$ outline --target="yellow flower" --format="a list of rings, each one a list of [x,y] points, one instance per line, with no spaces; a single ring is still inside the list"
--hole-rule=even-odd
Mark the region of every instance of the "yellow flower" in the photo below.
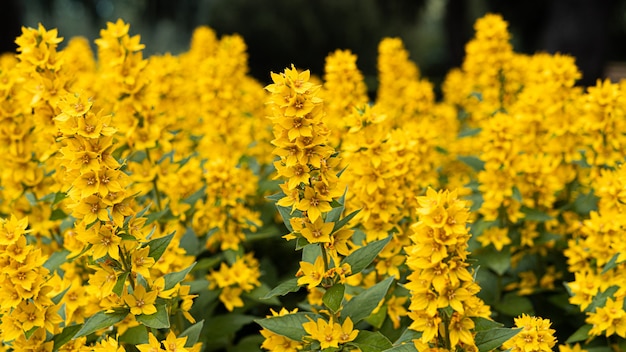
[[[307,337],[313,340],[320,342],[320,347],[322,350],[326,348],[333,347],[337,348],[343,337],[350,338],[352,333],[346,335],[338,323],[328,322],[322,318],[318,318],[317,322],[311,321],[302,324],[304,329],[309,335]],[[352,325],[351,320],[349,325]],[[347,325],[346,325],[346,327],[352,327]],[[357,337],[355,333],[354,338]]]
[[[133,293],[129,295],[126,291],[122,297],[130,309],[130,312],[134,315],[142,315],[140,314],[148,315],[155,314],[157,310],[154,304],[157,296],[157,291],[152,291],[146,292],[146,288],[142,285],[137,285]]]
[[[324,262],[322,257],[318,256],[313,264],[303,261],[300,262],[300,269],[298,272],[297,276],[301,276],[297,282],[299,286],[308,285],[309,289],[318,286],[322,281],[324,277],[325,273]]]
[[[352,341],[357,337],[359,330],[353,329],[353,323],[350,317],[346,317],[345,321],[340,327],[339,343],[343,344],[344,343]],[[336,329],[339,324],[335,323],[332,327]]]
[[[28,218],[26,217],[22,218],[18,220],[12,213],[10,220],[4,219],[0,220],[0,245],[10,245],[16,243],[21,236],[29,231],[25,230],[28,226]]]
[[[165,341],[162,342],[167,352],[188,352],[188,350],[184,347],[186,342],[188,338],[187,336],[179,338],[177,338],[173,331],[170,331],[167,336]]]
[[[227,286],[222,289],[222,291],[219,296],[220,301],[224,304],[228,311],[233,311],[235,307],[243,307],[245,302],[241,299],[241,295],[243,291],[240,287]]]
[[[549,320],[530,316],[523,314],[523,315],[514,319],[516,327],[522,328],[522,331],[509,340],[501,346],[506,349],[510,348],[512,352],[521,352],[534,351],[538,352],[543,351],[548,352],[552,351],[552,347],[556,344],[556,339],[554,336],[555,330],[550,328],[551,324]]]
[[[150,278],[150,268],[154,265],[155,261],[152,257],[148,256],[150,248],[145,246],[144,248],[138,249],[132,252],[131,259],[132,271],[141,275],[145,278]]]
[[[297,209],[302,211],[306,211],[307,215],[311,222],[315,222],[319,217],[320,219],[322,213],[330,212],[332,208],[328,200],[322,197],[316,192],[314,188],[306,186],[308,187],[305,187],[304,196],[297,205]]]
[[[483,233],[477,238],[480,243],[485,247],[489,245],[489,244],[493,244],[497,251],[501,251],[505,245],[511,244],[511,240],[508,235],[508,229],[506,228],[491,227],[483,231]]]
[[[150,332],[149,333],[149,342],[146,344],[141,344],[136,346],[137,349],[141,352],[162,352],[166,351],[161,348],[162,346],[160,341]]]
[[[332,231],[334,226],[334,222],[326,222],[320,217],[312,223],[310,222],[304,222],[304,227],[300,231],[302,235],[307,239],[309,243],[320,243],[331,242],[330,235]]]

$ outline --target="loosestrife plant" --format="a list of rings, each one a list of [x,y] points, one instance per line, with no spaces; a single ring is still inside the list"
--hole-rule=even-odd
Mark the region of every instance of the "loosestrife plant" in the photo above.
[[[581,76],[573,57],[560,54],[521,54],[514,52],[505,20],[495,13],[478,19],[462,65],[447,73],[440,100],[399,38],[385,38],[378,44],[378,88],[369,93],[355,55],[346,49],[329,53],[320,78],[294,66],[270,75],[272,83],[265,87],[248,75],[246,41],[235,34],[220,37],[206,25],[195,29],[188,52],[144,57],[141,40],[122,19],[107,24],[95,42],[96,54],[83,37],[64,42],[55,29],[25,28],[16,40],[17,54],[0,55],[0,257],[4,270],[0,278],[0,350],[15,351],[358,351],[551,351],[620,351],[626,349],[623,228],[625,83],[605,80],[585,89],[575,84]]]

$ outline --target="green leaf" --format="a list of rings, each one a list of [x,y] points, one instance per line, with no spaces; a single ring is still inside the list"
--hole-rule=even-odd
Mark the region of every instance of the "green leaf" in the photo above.
[[[113,292],[119,296],[121,296],[124,288],[126,284],[126,280],[129,276],[129,272],[124,272],[123,274],[119,276],[113,289]]]
[[[516,201],[521,203],[522,201],[522,196],[520,191],[518,187],[517,186],[513,186],[512,191],[512,199]]]
[[[618,259],[621,253],[616,253],[605,266],[604,266],[602,271],[601,274],[604,274],[609,271],[615,268],[619,263],[617,263],[617,259]]]
[[[522,329],[497,328],[481,331],[476,333],[475,340],[476,345],[478,348],[479,352],[487,352],[495,349],[499,347],[504,343],[519,333]]]
[[[615,285],[608,287],[605,291],[599,293],[595,296],[590,304],[585,310],[585,312],[592,312],[598,307],[602,307],[606,304],[606,300],[609,298],[613,298],[614,293],[619,289],[619,286]]]
[[[211,347],[219,347],[219,343],[214,344],[214,342],[225,337],[232,336],[245,325],[246,325],[254,321],[254,316],[230,313],[229,314],[213,316],[205,322],[201,334],[201,339],[211,344]]]
[[[293,278],[285,281],[281,283],[260,299],[270,299],[276,296],[283,296],[288,293],[297,291],[301,288],[297,285],[298,278]]]
[[[36,326],[35,326],[30,329],[31,330],[25,331],[24,330],[24,335],[28,341],[30,338],[37,330],[41,328],[42,327]]]
[[[164,275],[164,290],[168,290],[172,288],[177,284],[183,281],[187,275],[193,268],[195,266],[196,262],[194,262],[188,267],[180,271],[171,273],[168,273]]]
[[[336,222],[333,228],[332,233],[336,232],[344,226],[361,211],[361,209],[357,209],[344,217],[340,220]]]
[[[594,327],[590,324],[586,324],[582,326],[569,337],[565,342],[568,343],[572,343],[585,340],[590,337],[589,336],[589,331]]]
[[[61,220],[66,218],[69,216],[63,210],[59,209],[55,209],[51,212],[50,219],[52,221]]]
[[[575,211],[580,214],[588,214],[592,211],[597,210],[597,206],[599,198],[594,195],[594,191],[592,189],[589,193],[585,194],[579,194],[573,204]]]
[[[60,266],[61,265],[66,262],[67,256],[70,252],[67,250],[63,249],[63,250],[52,253],[43,265],[43,266],[51,272],[53,272],[57,270]]]
[[[274,203],[278,202],[281,199],[285,197],[284,191],[283,193],[282,191],[265,197],[267,199],[273,202]]]
[[[475,325],[474,330],[476,332],[488,330],[496,328],[500,328],[503,327],[503,324],[492,320],[481,317],[472,317],[471,319],[473,320]]]
[[[458,156],[458,159],[465,164],[471,167],[473,170],[478,172],[484,170],[484,167],[485,163],[479,158],[475,156]]]
[[[122,342],[135,345],[141,344],[145,344],[149,343],[149,337],[147,328],[143,325],[139,325],[128,329],[124,334],[119,337],[119,341]]]
[[[509,250],[498,251],[493,247],[490,246],[476,252],[476,256],[481,264],[483,264],[501,276],[508,270],[511,264],[511,254]]]
[[[145,246],[149,246],[149,251],[148,256],[154,258],[155,262],[159,260],[159,259],[166,250],[169,244],[174,236],[174,231],[168,235],[163,237],[152,240],[146,243]]]
[[[197,342],[198,342],[199,337],[204,324],[204,320],[202,320],[192,325],[183,331],[178,337],[183,337],[187,336],[188,338],[186,342],[185,347],[191,347]]]
[[[180,247],[184,249],[188,255],[196,256],[204,249],[204,245],[200,241],[193,229],[190,227],[188,227],[185,232],[180,241]]]
[[[78,332],[73,338],[77,338],[79,337],[86,336],[100,329],[107,328],[123,320],[129,313],[129,309],[123,309],[125,310],[115,311],[111,313],[106,313],[103,311],[98,312],[89,318]]]
[[[288,230],[289,232],[293,232],[293,228],[289,220],[293,217],[299,218],[302,217],[302,212],[299,210],[293,210],[293,213],[291,207],[285,207],[278,205],[276,205],[285,226]]]
[[[513,292],[512,292],[505,295],[501,301],[494,305],[495,309],[501,313],[514,317],[518,316],[524,313],[531,315],[533,315],[534,311],[532,303],[529,298],[524,296],[520,296]]]
[[[459,132],[458,137],[460,138],[472,136],[476,135],[481,132],[481,128],[464,128]]]
[[[153,314],[147,315],[143,314],[136,316],[136,320],[141,323],[148,327],[157,329],[168,328],[170,327],[169,317],[167,311],[166,305],[165,304],[161,305],[156,305],[157,312]]]
[[[70,286],[69,286],[61,292],[53,297],[52,300],[54,304],[59,304],[59,303],[68,290],[71,288],[71,283]]]
[[[355,340],[350,343],[358,347],[359,347],[362,352],[379,352],[393,347],[392,343],[383,335],[379,332],[373,332],[365,330],[361,330]]]
[[[524,206],[522,206],[520,210],[525,215],[524,219],[527,220],[531,221],[544,222],[549,221],[553,219],[553,217],[542,211],[537,209],[531,208]]]
[[[403,332],[401,336],[394,342],[394,345],[399,345],[405,343],[412,342],[412,340],[417,339],[421,337],[422,333],[411,329],[407,327]]]
[[[345,209],[345,199],[347,191],[347,187],[344,191],[343,195],[337,200],[338,206],[333,207],[333,209],[327,213],[326,220],[326,222],[331,222],[335,223],[339,220],[341,215]]]
[[[367,318],[378,305],[380,301],[384,298],[390,286],[394,279],[393,277],[389,277],[384,280],[367,289],[356,296],[346,303],[342,312],[342,317],[350,317],[353,323],[355,324],[364,319]]]
[[[263,319],[259,319],[253,320],[259,325],[268,330],[296,341],[301,341],[303,337],[307,334],[303,327],[303,324],[310,321],[307,317],[309,317],[314,321],[316,321],[318,316],[312,313],[301,312],[297,313],[289,314],[281,316],[276,316]]]
[[[154,212],[149,213],[146,217],[147,219],[145,223],[145,227],[146,226],[160,219],[165,218],[167,217],[168,213],[171,213],[169,208],[167,206],[166,208],[160,211]]]
[[[327,289],[322,298],[323,303],[334,313],[339,310],[344,297],[345,288],[346,287],[342,284],[337,283]]]
[[[77,324],[79,325],[74,325],[63,328],[62,332],[56,335],[52,338],[53,344],[53,350],[56,351],[61,347],[68,342],[72,340],[77,333],[83,326],[83,324]]]
[[[387,311],[388,305],[384,304],[374,313],[373,313],[368,317],[364,320],[367,322],[371,325],[377,329],[381,328],[387,316]]]
[[[390,236],[382,240],[372,242],[356,250],[342,260],[342,264],[346,263],[350,265],[352,275],[356,274],[360,272],[368,266],[376,257],[380,253],[387,243],[391,240],[391,236]]]
[[[271,291],[268,285],[262,282],[261,281],[261,285],[256,287],[251,291],[242,295],[253,300],[260,303],[279,306],[282,304],[276,297],[272,297],[268,299],[263,298]]]
[[[404,343],[406,344],[397,345],[389,349],[384,350],[384,352],[418,352],[413,343]]]
[[[302,248],[302,261],[308,262],[310,263],[314,263],[317,258],[322,256],[322,252],[321,247],[319,244],[315,243],[314,244],[310,244]]]
[[[52,207],[53,206],[57,204],[63,200],[68,197],[66,193],[62,192],[57,192],[54,197],[54,199],[52,203]]]

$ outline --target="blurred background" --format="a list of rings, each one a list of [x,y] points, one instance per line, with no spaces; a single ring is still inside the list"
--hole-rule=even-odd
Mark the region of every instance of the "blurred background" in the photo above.
[[[0,7],[1,51],[15,51],[14,38],[20,34],[22,25],[34,27],[40,22],[47,28],[58,28],[65,41],[74,36],[84,36],[93,42],[107,22],[121,18],[131,24],[131,34],[140,34],[148,55],[168,52],[176,54],[187,50],[192,32],[198,25],[209,25],[220,35],[237,33],[243,36],[248,46],[250,73],[262,82],[269,82],[269,71],[278,72],[293,63],[298,67],[310,69],[314,74],[322,75],[325,56],[336,49],[349,49],[358,55],[358,64],[365,76],[371,92],[375,90],[377,46],[382,37],[395,36],[402,38],[413,59],[419,66],[423,75],[438,86],[449,69],[460,65],[464,54],[464,45],[473,35],[473,22],[488,12],[499,12],[509,23],[516,52],[531,53],[541,51],[573,54],[583,73],[580,85],[593,85],[597,79],[607,77],[617,80],[626,75],[626,46],[622,45],[626,38],[626,0],[535,0],[519,1],[489,0],[177,0],[2,0]]]

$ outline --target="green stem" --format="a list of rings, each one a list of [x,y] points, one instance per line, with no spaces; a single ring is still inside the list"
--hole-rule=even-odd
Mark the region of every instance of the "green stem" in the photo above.
[[[153,187],[153,191],[155,195],[156,203],[157,207],[157,211],[161,211],[162,209],[160,193],[159,193],[157,184],[158,176],[158,172],[153,179],[152,181]],[[146,153],[146,157],[148,160],[150,164],[152,164],[152,160],[151,160],[149,151],[146,148],[145,153]]]

